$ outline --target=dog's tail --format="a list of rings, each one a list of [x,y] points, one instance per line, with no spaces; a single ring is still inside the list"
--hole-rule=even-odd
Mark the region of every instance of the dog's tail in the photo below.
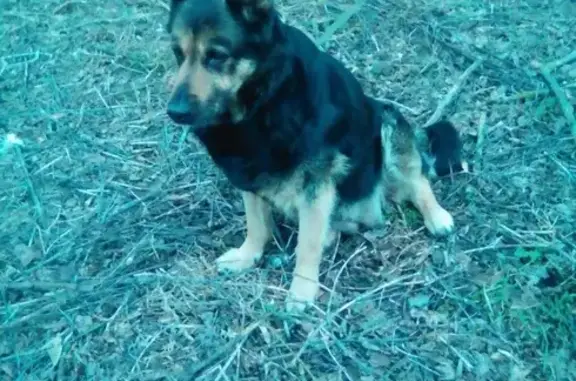
[[[396,130],[401,133],[395,134],[399,140],[407,144],[407,140],[414,140],[422,158],[422,170],[425,175],[432,178],[439,177],[461,172],[469,172],[471,169],[466,161],[462,161],[462,142],[455,126],[450,122],[446,120],[442,120],[432,124],[424,128],[414,128],[394,105],[386,101],[370,97],[367,98],[374,104],[376,108],[381,110],[383,115],[389,115],[390,119],[390,123],[395,125]]]
[[[461,172],[468,172],[470,169],[468,163],[462,159],[462,142],[458,132],[454,125],[450,122],[446,120],[441,120],[422,129],[416,133],[418,139],[423,161],[423,170],[429,177],[440,177]]]

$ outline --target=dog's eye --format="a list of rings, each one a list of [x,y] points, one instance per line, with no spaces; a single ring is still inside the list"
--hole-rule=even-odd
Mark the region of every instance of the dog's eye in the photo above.
[[[205,63],[206,67],[216,70],[219,70],[227,59],[230,58],[230,54],[222,50],[212,49],[207,52],[205,58]]]

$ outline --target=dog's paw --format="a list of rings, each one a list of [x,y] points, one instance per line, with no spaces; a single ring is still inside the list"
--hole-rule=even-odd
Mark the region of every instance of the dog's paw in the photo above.
[[[237,272],[248,269],[254,266],[257,261],[262,257],[262,253],[258,253],[250,252],[241,248],[235,248],[228,251],[216,259],[216,264],[219,271],[226,271]]]
[[[338,232],[332,229],[330,229],[327,233],[324,243],[324,248],[326,248],[330,247],[335,243],[337,238],[338,238]]]
[[[444,236],[450,234],[454,231],[454,221],[452,215],[447,211],[441,207],[438,207],[432,214],[429,218],[425,219],[425,224],[426,228],[430,231],[430,233],[436,236]]]
[[[292,282],[286,302],[286,310],[290,313],[296,313],[304,311],[306,307],[314,302],[319,289],[319,282],[296,276],[295,277]]]

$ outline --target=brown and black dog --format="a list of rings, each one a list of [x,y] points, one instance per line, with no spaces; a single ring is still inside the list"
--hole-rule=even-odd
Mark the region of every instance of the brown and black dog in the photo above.
[[[299,310],[314,300],[319,288],[319,267],[323,250],[337,231],[354,232],[360,227],[374,227],[384,222],[383,207],[385,200],[412,202],[423,216],[425,227],[435,235],[445,235],[453,231],[453,217],[437,201],[428,179],[431,172],[440,175],[461,170],[460,153],[461,145],[457,130],[445,120],[426,128],[423,144],[417,133],[397,110],[366,95],[357,79],[340,62],[321,50],[301,31],[282,22],[271,0],[172,0],[168,28],[172,38],[172,46],[179,68],[166,112],[175,123],[189,125],[212,159],[235,187],[241,190],[246,214],[247,234],[243,244],[226,252],[216,260],[221,270],[242,270],[253,266],[261,257],[272,236],[272,212],[275,208],[299,223],[295,268],[287,302],[288,310]]]

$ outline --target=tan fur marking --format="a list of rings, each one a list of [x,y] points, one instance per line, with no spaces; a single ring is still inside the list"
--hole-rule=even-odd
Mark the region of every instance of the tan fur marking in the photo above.
[[[438,202],[434,194],[428,179],[423,176],[419,176],[418,178],[411,181],[412,190],[410,196],[410,200],[420,212],[423,216],[425,225],[431,233],[439,235],[445,234],[451,232],[453,228],[453,218]]]
[[[419,211],[423,216],[426,227],[433,235],[442,235],[450,233],[454,226],[453,218],[438,202],[433,192],[429,181],[422,172],[422,159],[416,145],[416,137],[412,129],[405,127],[398,127],[395,120],[390,119],[385,121],[382,131],[382,136],[384,152],[384,166],[383,179],[387,194],[393,201],[399,204],[405,201],[410,201]]]
[[[185,56],[189,57],[193,55],[195,51],[195,38],[191,31],[190,33],[189,31],[187,32],[180,32],[179,34],[180,36],[179,41],[180,47]]]
[[[388,190],[392,199],[398,204],[404,201],[410,201],[418,210],[423,216],[425,225],[430,232],[435,235],[444,235],[450,233],[453,229],[454,222],[452,216],[443,208],[439,204],[434,194],[429,181],[421,172],[421,159],[416,151],[412,155],[408,154],[398,156],[391,167],[386,173],[385,178],[388,184]]]
[[[208,100],[212,93],[214,89],[214,81],[210,78],[212,75],[196,61],[192,66],[191,70],[191,74],[189,77],[189,88],[190,93],[196,96],[200,102],[204,102]]]
[[[180,67],[177,72],[172,82],[173,87],[172,91],[172,95],[176,90],[179,86],[181,84],[187,81],[187,79],[189,75],[189,70],[188,59],[186,58],[184,62]]]
[[[336,200],[336,190],[332,184],[328,184],[320,190],[315,200],[305,202],[298,208],[298,241],[296,249],[296,262],[289,294],[287,309],[291,311],[303,310],[307,303],[313,302],[319,289],[319,272],[323,251],[329,237],[330,219]]]
[[[345,176],[349,171],[349,165],[348,158],[344,155],[338,155],[328,163],[322,163],[321,159],[315,162],[304,164],[299,168],[289,178],[280,180],[273,180],[269,186],[260,192],[260,196],[268,200],[288,218],[296,221],[299,207],[304,202],[305,194],[305,177],[308,175],[314,177],[314,182],[321,183],[336,183],[338,179]]]

